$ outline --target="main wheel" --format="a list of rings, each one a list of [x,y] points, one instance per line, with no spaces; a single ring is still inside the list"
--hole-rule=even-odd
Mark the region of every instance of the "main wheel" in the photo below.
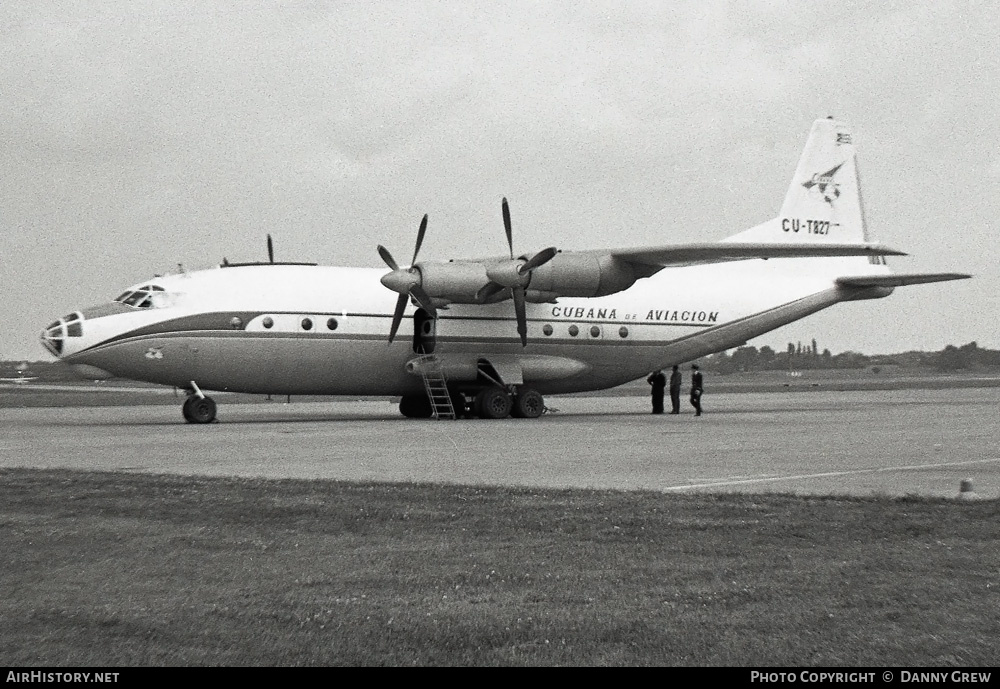
[[[500,419],[507,418],[511,414],[513,403],[511,397],[506,390],[498,387],[488,387],[479,392],[476,397],[476,401],[475,405],[477,413],[481,418],[492,419]]]
[[[192,396],[185,401],[182,407],[182,413],[185,419],[189,423],[204,424],[210,423],[215,420],[217,408],[215,402],[209,397],[200,398],[196,396]]]
[[[400,413],[407,418],[431,418],[433,411],[430,402],[425,395],[416,395],[412,396],[403,396],[399,404]]]
[[[512,415],[517,418],[537,418],[542,415],[544,408],[544,400],[541,394],[536,390],[529,388],[521,388],[513,401]]]

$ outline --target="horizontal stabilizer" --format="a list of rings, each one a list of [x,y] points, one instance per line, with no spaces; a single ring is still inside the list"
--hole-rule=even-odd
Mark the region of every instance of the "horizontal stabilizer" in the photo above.
[[[900,274],[869,276],[854,276],[837,278],[836,284],[848,287],[895,287],[971,278],[971,275],[954,273],[925,273],[923,274]]]
[[[606,251],[616,258],[629,263],[648,266],[673,267],[750,259],[861,256],[904,256],[906,253],[875,243],[797,243],[728,242],[698,243]]]

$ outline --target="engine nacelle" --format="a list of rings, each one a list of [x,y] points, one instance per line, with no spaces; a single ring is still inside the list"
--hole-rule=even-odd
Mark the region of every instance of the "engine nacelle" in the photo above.
[[[546,263],[532,270],[526,291],[526,300],[530,302],[551,302],[560,297],[595,297],[608,295],[627,289],[636,281],[637,277],[629,264],[607,255],[595,255],[560,253]],[[494,273],[506,271],[509,275],[495,275],[514,284],[518,264],[512,260],[488,264],[477,262],[438,262],[420,263],[415,266],[420,274],[420,285],[432,299],[456,303],[481,303],[477,296],[482,288],[492,282],[488,270]],[[509,289],[491,295],[485,302],[490,303],[510,298]]]
[[[528,290],[568,297],[595,297],[609,295],[626,289],[636,282],[637,277],[629,264],[608,255],[591,255],[567,253],[560,253],[547,263],[533,270],[528,286]]]
[[[416,264],[421,276],[421,287],[433,298],[458,303],[476,303],[476,296],[480,289],[490,282],[484,264],[475,262],[434,262]]]
[[[488,266],[486,270],[487,276],[491,281],[508,288],[524,286],[529,283],[529,274],[521,275],[519,270],[524,261],[515,260],[511,260]]]

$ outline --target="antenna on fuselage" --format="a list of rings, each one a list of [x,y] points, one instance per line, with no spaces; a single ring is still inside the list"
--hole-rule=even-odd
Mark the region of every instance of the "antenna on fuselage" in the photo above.
[[[241,262],[230,262],[227,257],[223,257],[220,267],[238,267],[253,266],[276,265],[289,265],[312,266],[318,265],[316,263],[302,262],[280,262],[275,260],[274,251],[274,243],[271,235],[267,233],[266,237],[267,257],[267,261]]]

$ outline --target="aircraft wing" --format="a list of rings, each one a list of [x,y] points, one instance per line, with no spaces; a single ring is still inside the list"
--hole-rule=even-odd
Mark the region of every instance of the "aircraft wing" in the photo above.
[[[894,287],[954,280],[967,279],[972,277],[971,275],[954,273],[926,273],[922,274],[900,274],[869,276],[856,276],[842,277],[835,279],[838,285],[850,287]]]
[[[751,259],[856,256],[904,256],[904,252],[877,243],[810,243],[715,242],[666,245],[668,246],[579,252],[580,253],[608,255],[633,265],[658,268],[675,267]]]

